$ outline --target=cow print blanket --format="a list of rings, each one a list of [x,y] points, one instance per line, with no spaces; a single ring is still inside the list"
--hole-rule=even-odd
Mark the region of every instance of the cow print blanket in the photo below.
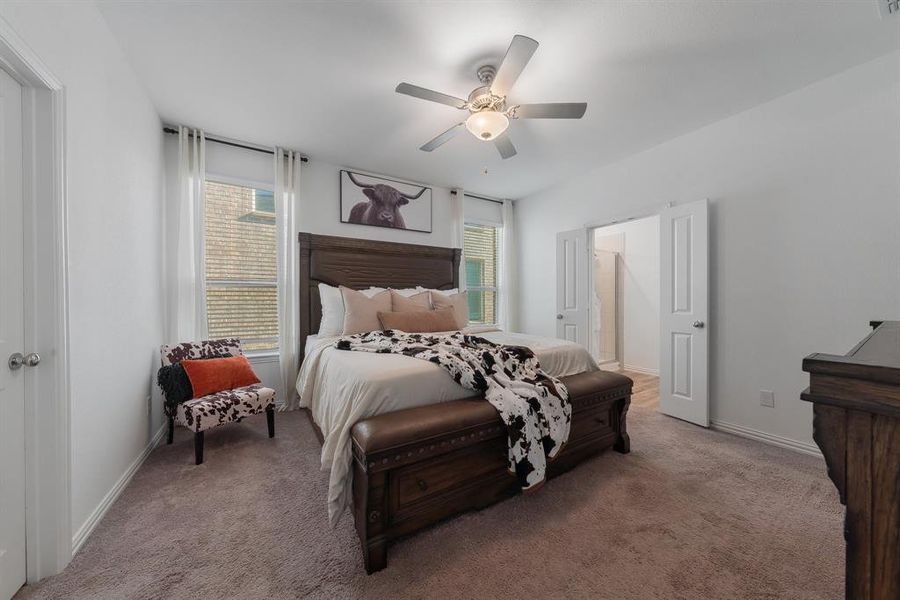
[[[415,334],[386,330],[341,337],[334,345],[339,350],[400,354],[432,362],[446,370],[457,383],[468,389],[484,393],[486,399],[498,410],[508,429],[509,470],[516,475],[523,489],[533,488],[545,481],[547,460],[556,457],[568,438],[571,420],[571,408],[566,387],[558,380],[546,374],[532,351],[526,347],[495,344],[483,338],[458,332],[439,335]]]

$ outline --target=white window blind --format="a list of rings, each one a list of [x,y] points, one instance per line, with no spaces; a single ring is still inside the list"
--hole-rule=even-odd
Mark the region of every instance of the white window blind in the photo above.
[[[472,324],[495,324],[497,319],[499,232],[499,227],[477,224],[466,224],[464,235],[464,249],[466,284],[468,293],[469,319]]]
[[[276,250],[276,235],[273,191],[269,189],[221,181],[207,180],[205,203],[205,246],[208,328],[210,338],[239,337],[246,352],[255,353],[276,351],[278,344]]]
[[[478,223],[494,225],[498,226],[502,225],[502,203],[472,196],[466,195],[464,198],[464,205],[465,219],[467,223]]]

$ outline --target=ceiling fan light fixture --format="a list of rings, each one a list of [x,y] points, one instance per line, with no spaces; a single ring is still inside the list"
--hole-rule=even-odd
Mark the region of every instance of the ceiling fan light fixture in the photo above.
[[[580,119],[586,112],[587,103],[542,103],[515,105],[508,104],[507,99],[510,91],[538,47],[538,42],[526,36],[516,34],[513,38],[499,66],[483,65],[476,72],[481,85],[470,92],[466,100],[401,81],[395,89],[397,93],[450,106],[458,110],[470,113],[464,121],[455,124],[420,147],[421,151],[432,152],[462,132],[463,126],[479,140],[493,142],[502,159],[509,159],[517,154],[515,146],[508,135],[504,135],[511,119]],[[888,0],[895,3],[899,0]]]
[[[509,120],[507,116],[500,112],[488,110],[472,113],[466,120],[465,124],[467,129],[477,138],[483,141],[491,141],[506,131],[509,124]]]

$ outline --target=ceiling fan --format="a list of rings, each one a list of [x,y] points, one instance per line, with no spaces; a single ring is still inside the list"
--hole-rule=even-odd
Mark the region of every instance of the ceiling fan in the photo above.
[[[434,102],[445,104],[470,113],[466,119],[440,134],[419,148],[429,153],[451,139],[465,128],[481,141],[493,141],[503,159],[516,155],[516,150],[507,133],[510,119],[556,118],[561,119],[580,119],[586,111],[587,103],[551,103],[510,105],[507,101],[508,93],[538,47],[538,41],[522,35],[515,35],[499,68],[487,64],[477,69],[477,76],[482,85],[474,89],[466,100],[407,83],[401,83],[395,88],[395,92]]]

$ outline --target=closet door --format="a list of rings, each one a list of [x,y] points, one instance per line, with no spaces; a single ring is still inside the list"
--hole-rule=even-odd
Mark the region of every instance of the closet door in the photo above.
[[[660,412],[706,427],[709,425],[708,390],[708,233],[707,200],[664,209],[660,215],[661,260],[660,343]]]

